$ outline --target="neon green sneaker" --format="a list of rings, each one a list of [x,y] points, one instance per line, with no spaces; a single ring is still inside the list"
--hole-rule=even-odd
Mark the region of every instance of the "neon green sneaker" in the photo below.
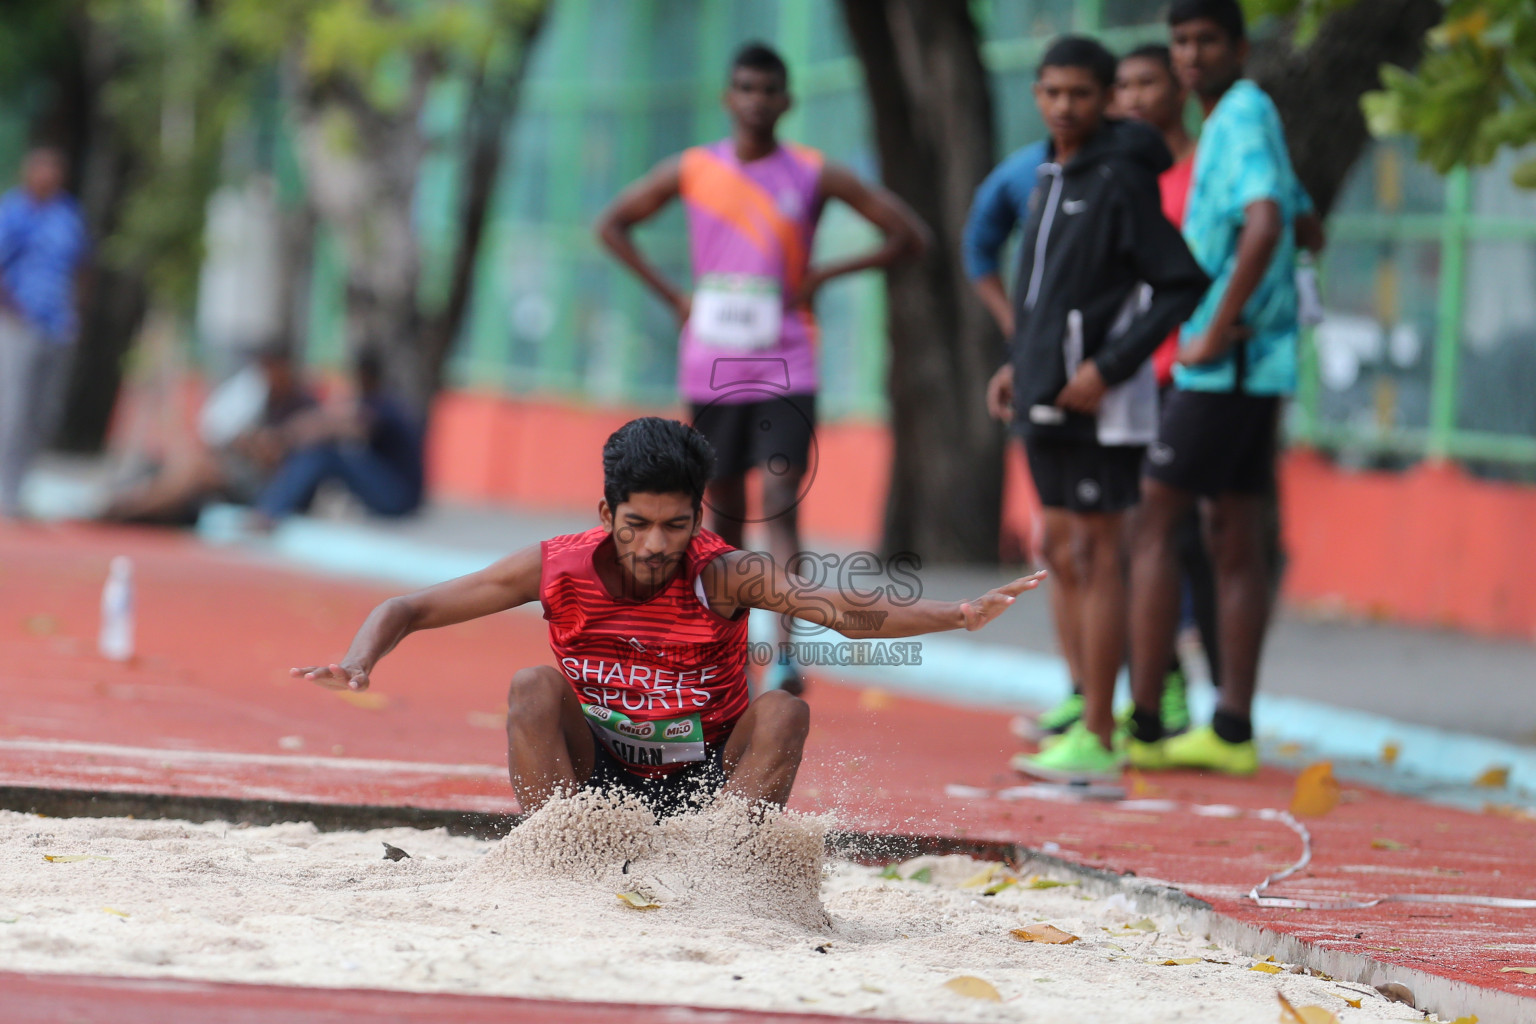
[[[1127,736],[1125,740],[1125,754],[1129,765],[1139,770],[1156,771],[1170,768],[1165,746],[1166,740],[1147,742]]]
[[[1116,750],[1108,748],[1079,721],[1073,725],[1047,750],[1035,755],[1017,754],[1010,760],[1011,767],[1022,774],[1053,782],[1075,782],[1114,781],[1119,779],[1125,762],[1124,755]]]
[[[1216,735],[1213,728],[1206,726],[1163,741],[1163,747],[1168,767],[1194,768],[1217,771],[1225,774],[1246,776],[1255,774],[1259,766],[1256,745],[1252,740],[1242,743],[1228,743]]]
[[[1040,715],[1036,724],[1040,731],[1051,734],[1063,734],[1082,719],[1084,708],[1084,698],[1082,694],[1073,692],[1055,706]]]
[[[1191,724],[1187,700],[1187,680],[1181,668],[1169,672],[1165,678],[1160,710],[1161,717],[1166,736],[1174,736],[1187,732]]]

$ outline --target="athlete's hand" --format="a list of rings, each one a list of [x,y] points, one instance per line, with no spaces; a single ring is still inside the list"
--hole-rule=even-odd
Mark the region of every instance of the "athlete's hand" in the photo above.
[[[327,689],[359,691],[367,690],[370,683],[368,670],[355,665],[332,664],[328,665],[290,668],[290,676],[307,679]]]
[[[688,293],[678,293],[671,301],[680,326],[686,325],[691,315],[692,295]]]
[[[1187,344],[1180,345],[1177,362],[1185,366],[1195,366],[1215,361],[1221,358],[1237,344],[1247,340],[1252,334],[1252,330],[1241,325],[1235,325],[1218,334],[1209,332],[1194,338]]]
[[[962,603],[960,607],[966,630],[971,631],[979,629],[994,619],[1013,603],[1019,594],[1036,588],[1047,577],[1047,572],[1042,570],[1029,576],[1019,578],[1003,586],[994,589],[974,600]]]
[[[988,382],[986,394],[987,407],[990,414],[995,418],[1005,423],[1011,422],[1013,415],[1013,392],[1014,376],[1013,365],[1009,363],[999,368]]]
[[[789,308],[811,310],[818,291],[829,280],[820,270],[813,268],[807,271],[802,281],[794,294],[790,296]]]
[[[1083,361],[1065,387],[1058,395],[1055,402],[1056,406],[1088,415],[1096,415],[1100,404],[1107,390],[1107,386],[1096,364],[1091,359]]]

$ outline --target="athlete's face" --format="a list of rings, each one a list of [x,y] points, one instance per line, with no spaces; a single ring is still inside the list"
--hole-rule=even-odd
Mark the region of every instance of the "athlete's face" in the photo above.
[[[1233,40],[1219,24],[1209,18],[1196,18],[1177,25],[1171,28],[1170,48],[1175,68],[1184,87],[1202,97],[1212,98],[1219,97],[1241,76],[1243,64],[1248,52],[1247,40]]]
[[[603,527],[613,535],[619,568],[626,580],[641,590],[648,590],[667,582],[680,565],[687,547],[699,529],[700,515],[688,494],[636,492],[612,510],[605,501],[599,506]]]
[[[1112,92],[1100,84],[1088,68],[1064,66],[1043,68],[1034,86],[1034,94],[1042,117],[1058,150],[1075,150],[1100,127]]]
[[[738,66],[732,71],[724,99],[725,106],[733,122],[752,132],[766,134],[773,131],[777,123],[790,107],[791,101],[784,78],[777,72]]]
[[[1182,113],[1184,94],[1168,68],[1158,59],[1150,57],[1133,57],[1120,61],[1117,73],[1115,107],[1118,115],[1146,122],[1164,133],[1178,122]]]

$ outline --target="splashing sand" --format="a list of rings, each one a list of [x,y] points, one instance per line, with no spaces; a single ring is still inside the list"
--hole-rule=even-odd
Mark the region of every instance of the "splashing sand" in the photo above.
[[[552,801],[527,819],[464,877],[465,884],[510,896],[528,889],[529,883],[556,883],[603,894],[632,892],[644,895],[682,920],[719,921],[737,917],[780,920],[810,931],[825,930],[830,924],[820,900],[828,819],[770,809],[754,813],[744,802],[726,799],[697,812],[656,821],[634,796],[589,792]]]
[[[321,833],[308,823],[260,827],[112,819],[51,819],[0,811],[0,961],[8,970],[83,973],[795,1010],[939,1021],[1225,1022],[1276,1019],[1276,987],[1293,1002],[1343,1010],[1340,986],[1312,978],[1247,971],[1248,959],[1180,930],[1177,919],[1153,918],[1151,932],[1122,900],[1085,898],[1076,888],[1010,889],[988,898],[962,885],[981,865],[964,857],[923,858],[902,867],[903,879],[926,867],[930,882],[881,878],[878,869],[822,860],[826,821],[785,814],[754,822],[739,806],[656,822],[632,805],[583,797],[552,803],[499,844],[406,829]],[[1068,947],[1016,942],[1008,930],[1043,919],[1082,938]],[[1421,1019],[1406,1007],[1371,1000],[1342,1016],[1350,1024]],[[943,987],[961,974],[983,977],[1000,991],[1003,1003],[980,1002]],[[616,892],[652,885],[659,910],[635,910],[617,901]],[[404,848],[410,859],[384,860],[382,841]],[[1166,958],[1223,960],[1164,968]],[[47,862],[44,854],[111,858]]]

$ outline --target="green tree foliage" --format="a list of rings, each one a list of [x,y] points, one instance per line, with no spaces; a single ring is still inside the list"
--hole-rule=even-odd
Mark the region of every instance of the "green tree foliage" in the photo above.
[[[1448,0],[1443,22],[1428,33],[1424,58],[1413,72],[1389,64],[1381,66],[1381,89],[1365,93],[1360,100],[1372,132],[1378,136],[1405,134],[1415,139],[1419,157],[1442,173],[1458,165],[1480,166],[1490,162],[1502,148],[1519,149],[1536,142],[1536,4],[1529,0]],[[1298,44],[1312,37],[1330,14],[1368,0],[1246,0],[1251,14],[1295,16]],[[1536,157],[1521,162],[1512,173],[1516,185],[1536,189]]]

